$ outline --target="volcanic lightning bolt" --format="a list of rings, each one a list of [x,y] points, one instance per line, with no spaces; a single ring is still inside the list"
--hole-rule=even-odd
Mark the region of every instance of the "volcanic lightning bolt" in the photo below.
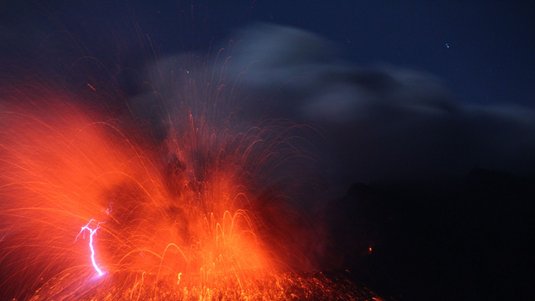
[[[94,268],[98,275],[98,276],[102,276],[105,274],[96,262],[95,255],[95,248],[93,244],[94,240],[94,236],[99,228],[100,228],[100,224],[98,223],[97,222],[95,228],[90,227],[92,226],[90,225],[96,222],[92,219],[84,226],[83,226],[77,236],[77,237],[85,231],[87,230],[89,233],[89,246],[91,254],[90,256],[93,268]]]

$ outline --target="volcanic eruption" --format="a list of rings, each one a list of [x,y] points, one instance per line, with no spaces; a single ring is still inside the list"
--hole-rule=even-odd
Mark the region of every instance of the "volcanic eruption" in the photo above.
[[[43,33],[38,47],[20,46],[15,33],[6,40],[8,54],[0,59],[0,300],[378,300],[375,294],[359,284],[361,280],[386,296],[412,300],[465,295],[452,284],[460,283],[471,289],[474,282],[492,279],[492,273],[472,267],[472,257],[461,252],[458,258],[446,246],[458,251],[459,246],[477,246],[471,254],[478,258],[495,247],[494,235],[474,240],[482,231],[478,218],[489,197],[496,199],[496,217],[504,211],[501,198],[510,202],[509,191],[522,191],[531,201],[532,189],[503,189],[487,182],[502,194],[485,193],[481,196],[458,197],[458,179],[475,166],[530,176],[533,172],[535,143],[535,112],[529,108],[507,104],[482,105],[457,102],[441,80],[428,73],[388,65],[360,67],[340,57],[335,44],[310,32],[285,26],[259,24],[243,30],[222,49],[187,53],[180,47],[168,47],[164,56],[156,51],[149,35],[133,42],[120,31],[98,35],[88,26],[94,52],[73,50],[83,36]],[[521,237],[530,237],[515,214],[511,220],[488,218],[489,224],[519,250],[524,250]],[[512,251],[491,253],[504,261],[523,257]],[[474,272],[458,280],[460,266]],[[519,198],[517,212],[532,203]],[[100,38],[114,40],[100,48]]]
[[[291,196],[284,191],[307,178],[291,170],[304,169],[310,159],[299,145],[302,138],[294,131],[303,131],[303,127],[276,122],[241,120],[233,100],[234,94],[223,77],[200,72],[210,69],[177,67],[173,76],[173,90],[153,88],[150,94],[126,105],[118,112],[97,106],[75,94],[44,87],[13,89],[4,100],[1,113],[0,154],[0,234],[1,290],[7,298],[35,300],[227,300],[235,299],[258,300],[331,298],[369,299],[373,294],[357,287],[342,277],[335,279],[316,272],[313,258],[321,243],[317,237],[319,230],[307,217],[286,205]]]

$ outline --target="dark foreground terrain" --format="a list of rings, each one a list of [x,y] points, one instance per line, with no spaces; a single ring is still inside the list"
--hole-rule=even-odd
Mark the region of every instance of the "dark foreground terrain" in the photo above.
[[[533,201],[535,197],[535,179],[486,170],[475,169],[461,179],[430,179],[424,183],[384,184],[354,184],[346,196],[331,204],[327,211],[327,219],[331,225],[331,253],[341,255],[328,262],[349,268],[352,279],[365,283],[384,297],[396,300],[529,300],[527,292],[530,288],[529,266],[534,266],[529,245],[533,245]]]

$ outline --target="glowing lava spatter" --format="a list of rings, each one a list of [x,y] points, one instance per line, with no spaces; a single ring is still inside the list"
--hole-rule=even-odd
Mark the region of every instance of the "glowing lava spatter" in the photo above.
[[[99,276],[103,276],[105,274],[104,273],[101,269],[96,262],[95,257],[95,249],[93,243],[93,238],[99,228],[100,228],[99,223],[97,223],[95,228],[91,228],[90,225],[95,222],[92,218],[85,226],[83,226],[77,236],[77,237],[81,234],[86,230],[90,233],[89,240],[89,246],[91,253],[91,260],[93,267]]]
[[[116,124],[106,113],[75,105],[69,99],[41,92],[4,101],[0,107],[0,267],[0,291],[3,298],[34,301],[47,300],[297,300],[332,299],[371,300],[369,294],[353,286],[349,281],[329,278],[308,267],[306,256],[313,236],[296,222],[296,214],[286,209],[285,196],[278,188],[289,173],[278,171],[279,165],[293,160],[294,142],[285,140],[290,133],[282,127],[253,127],[244,129],[242,123],[227,122],[229,114],[219,102],[221,95],[188,82],[183,88],[186,103],[169,104],[168,134],[161,142],[145,137],[144,131],[126,117],[125,125]],[[73,229],[79,229],[80,218],[93,217],[80,230],[77,236],[89,235],[90,260],[98,277],[107,275],[97,282],[87,281],[95,272],[87,268],[87,246],[73,243]],[[100,233],[97,247],[95,236],[100,228]]]

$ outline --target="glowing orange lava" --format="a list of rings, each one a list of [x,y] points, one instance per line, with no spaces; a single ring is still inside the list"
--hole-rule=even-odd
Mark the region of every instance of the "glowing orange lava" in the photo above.
[[[120,121],[105,118],[105,114],[72,105],[69,98],[47,95],[46,100],[18,99],[0,109],[0,261],[1,267],[0,288],[6,297],[35,300],[177,300],[242,299],[246,300],[309,299],[315,296],[335,296],[336,290],[344,292],[343,298],[356,299],[361,298],[348,282],[336,283],[320,275],[301,277],[291,273],[272,247],[266,244],[268,232],[257,214],[255,195],[248,189],[251,176],[270,154],[256,148],[262,138],[259,134],[235,133],[211,126],[205,116],[188,113],[187,121],[179,126],[171,126],[167,140],[157,147],[142,135],[121,130]],[[91,242],[95,250],[88,248],[88,241],[76,238],[88,221],[98,222],[98,233]],[[96,263],[106,272],[101,278],[93,268]],[[86,236],[97,229],[86,227]]]

